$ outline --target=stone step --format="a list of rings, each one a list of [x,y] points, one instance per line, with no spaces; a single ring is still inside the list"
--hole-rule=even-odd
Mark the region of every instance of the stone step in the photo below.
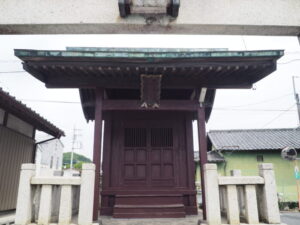
[[[183,199],[182,195],[171,194],[155,195],[146,195],[141,194],[137,195],[116,195],[115,205],[162,205],[179,204],[183,204]]]
[[[178,204],[150,205],[144,205],[140,204],[138,205],[116,205],[114,206],[113,217],[118,218],[176,218],[185,217],[185,213],[184,206],[183,204]]]

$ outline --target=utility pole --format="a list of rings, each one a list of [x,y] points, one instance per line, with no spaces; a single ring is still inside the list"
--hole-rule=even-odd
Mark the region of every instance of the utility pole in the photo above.
[[[293,86],[294,96],[296,101],[298,116],[298,126],[300,126],[300,108],[299,95],[296,91],[295,77],[296,78],[300,78],[297,76],[293,76],[292,78],[293,82]]]
[[[81,142],[77,140],[80,135],[81,137],[80,131],[81,133],[81,129],[76,129],[75,125],[73,129],[72,145],[71,154],[70,165],[70,169],[73,169],[73,163],[74,153],[75,149],[81,149],[82,144],[81,143]]]

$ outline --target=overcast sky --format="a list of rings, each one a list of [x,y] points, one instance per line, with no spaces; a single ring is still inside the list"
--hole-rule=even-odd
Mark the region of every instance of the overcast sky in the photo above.
[[[239,90],[218,90],[216,97],[213,111],[207,126],[208,130],[217,129],[249,129],[272,128],[294,128],[298,126],[298,120],[292,86],[292,76],[300,76],[300,47],[297,37],[269,37],[239,36],[211,36],[161,35],[61,35],[46,36],[36,35],[34,36],[0,36],[0,87],[23,102],[63,130],[67,136],[61,139],[65,146],[64,151],[70,151],[72,147],[73,128],[81,129],[78,141],[82,143],[82,148],[75,151],[92,158],[93,134],[93,123],[87,123],[84,118],[77,89],[48,89],[39,81],[23,71],[21,63],[13,54],[14,48],[52,50],[63,50],[67,46],[106,47],[140,47],[201,48],[227,48],[231,50],[250,50],[285,49],[285,56],[278,61],[277,71],[255,84],[255,89]],[[296,82],[297,91],[300,92],[300,77]],[[46,138],[45,134],[38,134],[40,140]],[[194,149],[198,149],[197,143]]]

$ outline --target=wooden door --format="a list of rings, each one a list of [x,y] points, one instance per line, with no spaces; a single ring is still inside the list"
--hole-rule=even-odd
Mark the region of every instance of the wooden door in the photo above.
[[[122,128],[123,134],[123,145],[121,148],[122,153],[121,160],[121,183],[124,185],[135,186],[141,188],[150,188],[155,186],[164,187],[174,186],[176,181],[175,164],[176,151],[178,151],[177,134],[175,125],[169,121],[162,121],[158,122],[152,121],[125,121]]]

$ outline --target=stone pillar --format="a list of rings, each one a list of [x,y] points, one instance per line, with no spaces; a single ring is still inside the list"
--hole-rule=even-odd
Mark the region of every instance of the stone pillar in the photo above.
[[[17,200],[16,211],[15,224],[18,225],[25,225],[31,223],[32,217],[32,198],[31,179],[35,174],[35,168],[36,170],[35,164],[22,164],[20,178],[18,190],[18,195]]]
[[[260,194],[261,194],[261,198],[262,202],[261,201],[262,206],[260,207],[261,209],[260,216],[261,214],[262,219],[271,224],[276,224],[280,223],[280,217],[278,204],[278,200],[276,187],[275,176],[273,168],[273,164],[269,163],[261,163],[263,164],[259,164],[259,175],[264,178],[264,184]]]
[[[245,185],[245,190],[246,214],[246,219],[249,224],[257,224],[259,223],[258,214],[258,206],[257,202],[256,189],[255,185]]]
[[[40,205],[38,217],[38,224],[47,225],[49,224],[51,219],[52,197],[52,185],[44,185],[46,184],[42,185],[41,194]]]
[[[221,223],[220,201],[219,196],[219,192],[218,177],[217,168],[216,164],[204,164],[204,185],[206,196],[205,195],[206,205],[206,218],[208,225],[220,225]]]
[[[240,216],[244,217],[245,215],[245,194],[244,187],[240,185],[240,186],[235,187],[237,188],[238,200]],[[235,176],[234,177],[238,176],[242,176],[241,170],[231,170],[230,172],[231,176]]]
[[[231,176],[241,176],[241,170],[231,170],[230,173]]]
[[[63,185],[61,188],[60,209],[59,207],[59,221],[58,221],[60,225],[66,225],[70,224],[72,216],[72,186],[70,185]]]
[[[236,185],[226,185],[227,195],[227,199],[226,197],[227,203],[227,217],[229,224],[231,224],[235,225],[240,224],[240,222],[239,215],[240,217],[239,209],[238,196],[237,189]]]
[[[93,212],[94,192],[95,172],[95,166],[96,165],[88,163],[90,164],[83,164],[82,167],[81,183],[80,192],[79,208],[78,219],[78,224],[81,225],[91,225],[93,221]]]

